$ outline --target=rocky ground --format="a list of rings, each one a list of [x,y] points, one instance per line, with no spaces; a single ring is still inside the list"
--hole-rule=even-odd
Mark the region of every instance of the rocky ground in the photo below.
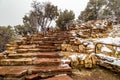
[[[120,80],[120,74],[115,74],[117,73],[112,72],[109,70],[102,67],[96,67],[98,68],[90,69],[81,69],[80,71],[76,69],[74,69],[72,70],[73,74],[70,76],[74,79],[72,80]]]

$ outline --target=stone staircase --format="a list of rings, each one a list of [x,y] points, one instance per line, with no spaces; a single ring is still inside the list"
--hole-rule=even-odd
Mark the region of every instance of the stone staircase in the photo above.
[[[68,64],[63,64],[62,60],[60,59],[64,56],[60,54],[61,47],[60,46],[64,41],[68,40],[70,39],[68,39],[71,35],[66,32],[57,32],[53,33],[55,34],[51,33],[51,36],[49,32],[48,34],[44,36],[40,34],[29,36],[27,36],[23,37],[23,39],[13,42],[10,43],[6,45],[7,47],[6,52],[3,56],[3,54],[0,55],[0,80],[45,80],[43,79],[50,80],[46,78],[49,78],[54,77],[54,76],[62,74],[71,74],[71,69]],[[65,78],[69,80],[73,80],[67,75],[65,75],[60,77]],[[57,77],[53,78],[53,80],[59,80],[55,78]]]

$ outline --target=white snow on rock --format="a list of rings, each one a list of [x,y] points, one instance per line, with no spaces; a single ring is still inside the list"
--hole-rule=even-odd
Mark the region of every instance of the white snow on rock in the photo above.
[[[103,51],[108,52],[112,52],[112,50],[111,50],[105,46],[104,45],[101,49],[102,52],[105,52]]]
[[[70,62],[71,61],[67,58],[68,59],[62,59],[60,60],[64,63]]]
[[[70,55],[72,56],[68,56],[73,60],[71,61],[76,61],[77,59],[77,55]]]
[[[64,67],[69,67],[69,65],[67,64],[62,64],[59,66]]]
[[[71,31],[72,36],[76,36],[76,35],[75,31]]]
[[[120,66],[120,59],[113,57],[108,56],[104,54],[95,54],[98,56],[103,60],[105,60],[101,62],[105,63],[103,62],[108,63],[112,65]]]
[[[58,74],[60,75],[55,75],[55,77],[62,76],[68,75],[66,74]]]
[[[90,58],[93,56],[95,56],[95,53],[94,52],[90,54],[89,57]]]
[[[111,64],[118,66],[120,66],[120,60],[118,59],[116,60],[114,60]]]
[[[82,60],[86,60],[84,59],[88,56],[85,54],[82,54],[78,55],[78,58]]]
[[[95,48],[95,44],[94,46],[93,42],[89,42],[89,43],[88,47],[91,48]]]
[[[116,51],[120,51],[120,47],[118,47],[117,46]]]
[[[120,43],[120,37],[114,37],[116,38],[108,37],[106,38],[94,39],[92,40],[99,42],[109,44],[114,44],[119,45]]]
[[[95,54],[98,56],[102,59],[106,58],[109,59],[117,59],[115,57],[111,57],[101,53],[99,54]]]
[[[77,33],[80,35],[83,35],[83,33],[81,32]]]

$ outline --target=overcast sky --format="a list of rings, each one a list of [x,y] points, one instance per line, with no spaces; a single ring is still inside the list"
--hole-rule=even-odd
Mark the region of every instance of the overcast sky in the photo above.
[[[22,19],[25,14],[29,13],[29,10],[31,10],[31,4],[33,0],[0,0],[0,25],[3,26],[11,25],[14,26],[20,24],[22,24]],[[63,10],[67,9],[69,10],[73,10],[76,16],[76,19],[82,10],[83,11],[87,4],[87,2],[90,0],[36,0],[42,2],[48,1],[57,6],[58,6],[58,8]]]

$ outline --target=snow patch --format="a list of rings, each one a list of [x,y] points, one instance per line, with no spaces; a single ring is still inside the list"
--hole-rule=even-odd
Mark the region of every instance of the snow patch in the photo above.
[[[77,59],[77,55],[70,55],[72,56],[68,56],[73,60],[71,61],[76,61]]]
[[[70,62],[70,60],[68,59],[62,59],[60,60],[64,63]]]
[[[111,50],[105,46],[103,46],[101,50],[102,52],[106,51],[107,52],[112,52],[112,50]]]
[[[116,60],[114,60],[111,64],[118,66],[120,66],[120,60],[118,59]]]
[[[77,56],[79,57],[78,58],[82,59],[80,60],[86,60],[84,59],[88,56],[85,54],[81,54]]]
[[[72,36],[76,36],[76,35],[75,31],[71,31]]]
[[[58,74],[60,75],[56,75],[55,77],[62,76],[68,75],[66,74]]]
[[[69,65],[67,64],[62,64],[59,66],[64,67],[69,67]]]
[[[95,48],[94,44],[91,42],[90,42],[88,46],[90,48]]]
[[[83,35],[83,33],[81,32],[77,33],[80,35]]]
[[[120,51],[120,47],[117,47],[116,51]]]
[[[106,38],[96,39],[92,39],[98,42],[109,44],[114,44],[119,45],[120,43],[120,37],[114,37],[116,38],[108,37]]]
[[[105,61],[102,61],[102,63],[105,63],[103,62],[108,63],[112,65],[120,66],[120,59],[113,57],[108,56],[104,54],[95,54],[98,56]]]

